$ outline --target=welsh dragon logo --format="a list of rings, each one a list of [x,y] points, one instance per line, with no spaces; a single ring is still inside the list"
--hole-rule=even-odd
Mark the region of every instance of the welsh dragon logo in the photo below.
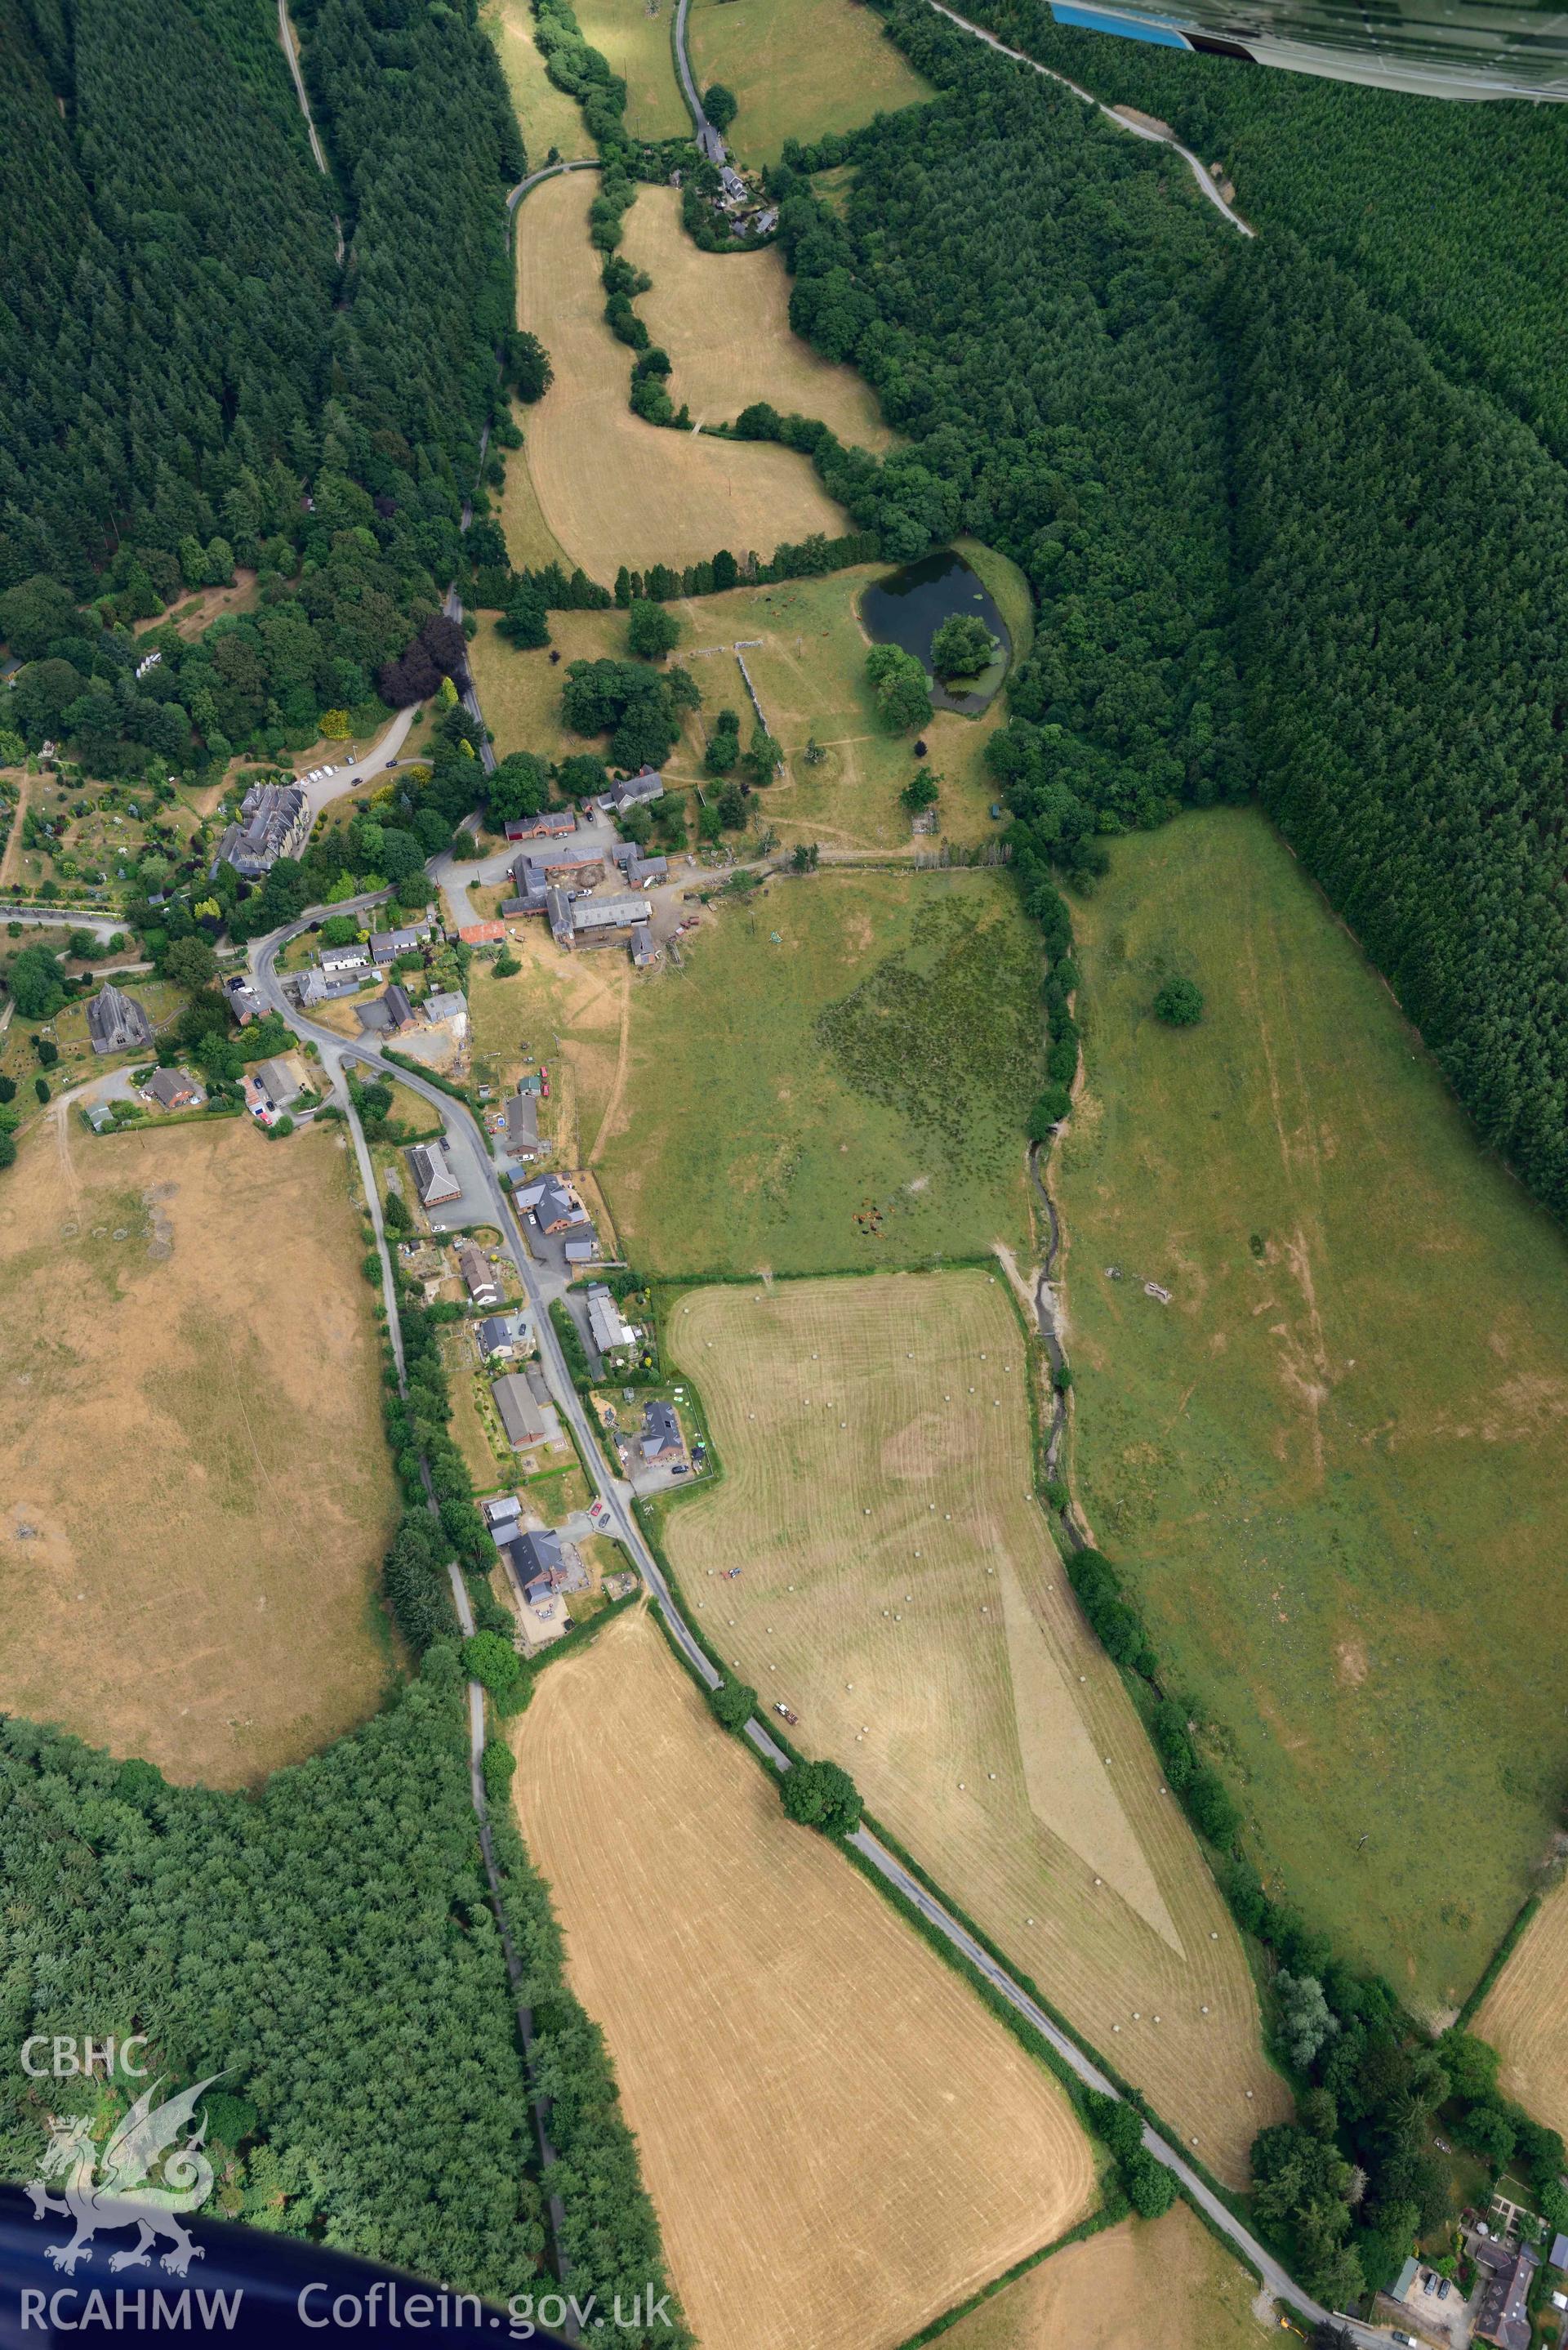
[[[213,2075],[156,2106],[153,2102],[161,2083],[153,2083],[121,2119],[100,2151],[93,2143],[91,2116],[52,2117],[38,2178],[26,2187],[36,2219],[61,2216],[74,2222],[74,2235],[67,2244],[49,2247],[49,2259],[67,2275],[90,2253],[98,2230],[137,2227],[137,2243],[109,2257],[110,2271],[148,2265],[153,2245],[166,2239],[171,2248],[160,2259],[162,2269],[183,2277],[192,2260],[204,2253],[175,2215],[198,2210],[213,2189],[213,2170],[202,2150],[205,2121],[182,2140],[202,2095],[221,2075]],[[47,2181],[64,2180],[61,2195],[50,2194]]]

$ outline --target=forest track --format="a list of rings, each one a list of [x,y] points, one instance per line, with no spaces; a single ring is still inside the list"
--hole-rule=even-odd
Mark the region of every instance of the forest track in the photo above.
[[[330,170],[313,118],[300,65],[296,37],[287,10],[287,0],[277,0],[280,42],[288,63],[297,99],[306,124],[313,157],[321,176],[330,179]],[[346,244],[340,217],[335,212],[332,216],[336,235],[336,264],[340,268],[345,256]]]
[[[1188,163],[1203,195],[1246,237],[1254,237],[1257,232],[1223,196],[1210,173],[1195,153],[1170,132],[1132,120],[1067,77],[1003,43],[997,36],[968,20],[940,0],[929,0],[936,12],[1003,57],[1060,84],[1104,115],[1120,130],[1147,141],[1168,145]]]

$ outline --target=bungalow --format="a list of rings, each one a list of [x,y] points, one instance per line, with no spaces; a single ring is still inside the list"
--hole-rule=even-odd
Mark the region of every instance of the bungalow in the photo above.
[[[623,1319],[618,1304],[605,1284],[596,1284],[587,1293],[587,1307],[590,1336],[601,1354],[628,1347],[635,1343],[636,1332]]]
[[[509,1359],[515,1355],[524,1338],[514,1317],[502,1315],[486,1316],[477,1326],[476,1336],[481,1353],[487,1360],[494,1358]]]
[[[462,1187],[452,1172],[441,1142],[426,1145],[415,1145],[408,1155],[421,1204],[427,1209],[456,1200],[461,1196]]]
[[[543,1148],[539,1133],[537,1099],[535,1095],[519,1092],[508,1097],[504,1118],[505,1149],[508,1156],[527,1161],[537,1156]]]
[[[492,1383],[493,1396],[507,1438],[514,1450],[525,1451],[543,1443],[559,1443],[561,1424],[553,1403],[540,1401],[528,1378],[524,1373],[513,1372],[503,1375]]]
[[[369,968],[371,959],[369,946],[362,941],[356,941],[347,944],[322,948],[317,953],[317,962],[323,972],[330,974]]]
[[[499,1305],[504,1295],[502,1284],[482,1251],[472,1242],[464,1242],[457,1251],[458,1264],[468,1291],[471,1302],[481,1305]]]
[[[426,1020],[432,1024],[447,1024],[459,1042],[466,1035],[468,1024],[468,1008],[466,997],[459,991],[441,991],[428,994],[422,1007]]]
[[[533,837],[556,837],[569,835],[576,829],[576,818],[575,809],[545,809],[534,816],[506,820],[504,836],[510,842]]]
[[[193,1077],[180,1069],[161,1067],[154,1070],[143,1089],[145,1097],[165,1109],[177,1109],[197,1105],[205,1100],[205,1094]]]
[[[143,1048],[152,1044],[152,1024],[143,1005],[106,981],[88,1005],[87,1023],[93,1051],[99,1055]]]
[[[506,936],[504,924],[497,920],[466,925],[460,928],[457,934],[459,941],[469,946],[504,943]]]
[[[664,787],[661,773],[645,766],[632,776],[615,782],[607,793],[600,795],[597,805],[602,809],[618,816],[627,806],[649,803],[663,796]]]
[[[646,1405],[640,1448],[644,1462],[649,1465],[664,1465],[684,1459],[684,1446],[676,1413],[669,1403],[654,1399]]]

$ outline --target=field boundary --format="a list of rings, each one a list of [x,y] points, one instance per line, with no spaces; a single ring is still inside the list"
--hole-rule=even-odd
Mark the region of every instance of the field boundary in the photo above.
[[[1455,2029],[1466,2030],[1500,1979],[1507,1964],[1542,1906],[1544,1896],[1537,1892],[1528,1897],[1498,1943],[1476,1983],[1461,2006],[1455,2020]]]

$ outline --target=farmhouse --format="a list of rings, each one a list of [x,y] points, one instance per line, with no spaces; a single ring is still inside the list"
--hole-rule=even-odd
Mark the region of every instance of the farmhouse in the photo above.
[[[317,962],[322,972],[329,975],[369,968],[371,960],[369,946],[361,940],[348,944],[323,948],[318,951]]]
[[[650,1464],[667,1464],[684,1458],[684,1446],[676,1413],[668,1402],[653,1400],[645,1405],[643,1432],[639,1445],[644,1461]]]
[[[466,998],[460,991],[440,991],[428,995],[422,1007],[426,1020],[432,1024],[446,1024],[460,1041],[466,1034],[468,1024],[468,1009]]]
[[[1471,2246],[1478,2265],[1489,2273],[1473,2338],[1497,2345],[1497,2350],[1531,2350],[1533,2330],[1527,2308],[1528,2295],[1541,2257],[1530,2245],[1514,2251],[1490,2240],[1477,2238]]]
[[[559,1443],[560,1422],[553,1403],[541,1399],[526,1374],[512,1371],[493,1381],[492,1391],[506,1437],[515,1451],[527,1451],[542,1443]]]
[[[453,1175],[445,1156],[443,1146],[439,1143],[414,1146],[408,1156],[421,1203],[426,1208],[448,1202],[460,1197],[462,1188]]]
[[[597,805],[602,809],[618,816],[627,806],[649,803],[664,795],[664,786],[661,773],[645,766],[631,777],[616,781],[606,794],[600,795]]]
[[[618,1305],[605,1284],[596,1283],[587,1293],[587,1306],[590,1336],[601,1354],[631,1346],[635,1341],[636,1333],[622,1318]]]
[[[280,857],[293,856],[307,837],[312,821],[306,795],[294,785],[254,785],[241,801],[238,820],[227,827],[211,870],[215,875],[218,864],[227,861],[242,879],[255,880],[263,879]]]
[[[537,1157],[542,1148],[538,1126],[537,1097],[519,1091],[507,1099],[504,1123],[505,1149],[509,1157],[525,1160]]]
[[[637,969],[645,969],[656,960],[659,951],[654,941],[650,929],[645,920],[634,929],[629,943],[631,960]]]
[[[125,1050],[137,1050],[152,1043],[152,1024],[142,1004],[106,981],[88,1007],[87,1021],[93,1051],[100,1055]]]
[[[655,881],[663,881],[668,876],[668,859],[661,854],[645,855],[635,842],[627,841],[617,844],[612,853],[614,862],[620,868],[623,877],[631,887],[647,889]]]
[[[720,169],[720,180],[725,209],[736,208],[747,202],[748,192],[744,181],[731,164],[726,163]]]
[[[465,1242],[457,1252],[458,1264],[472,1304],[495,1305],[501,1303],[504,1293],[500,1281],[481,1250],[472,1242]]]
[[[558,837],[569,835],[576,829],[576,812],[570,808],[545,810],[535,816],[507,820],[504,827],[504,837],[510,842],[533,837]]]
[[[165,1109],[177,1109],[201,1104],[205,1098],[202,1089],[192,1076],[182,1070],[160,1067],[153,1072],[143,1090],[146,1097]]]

